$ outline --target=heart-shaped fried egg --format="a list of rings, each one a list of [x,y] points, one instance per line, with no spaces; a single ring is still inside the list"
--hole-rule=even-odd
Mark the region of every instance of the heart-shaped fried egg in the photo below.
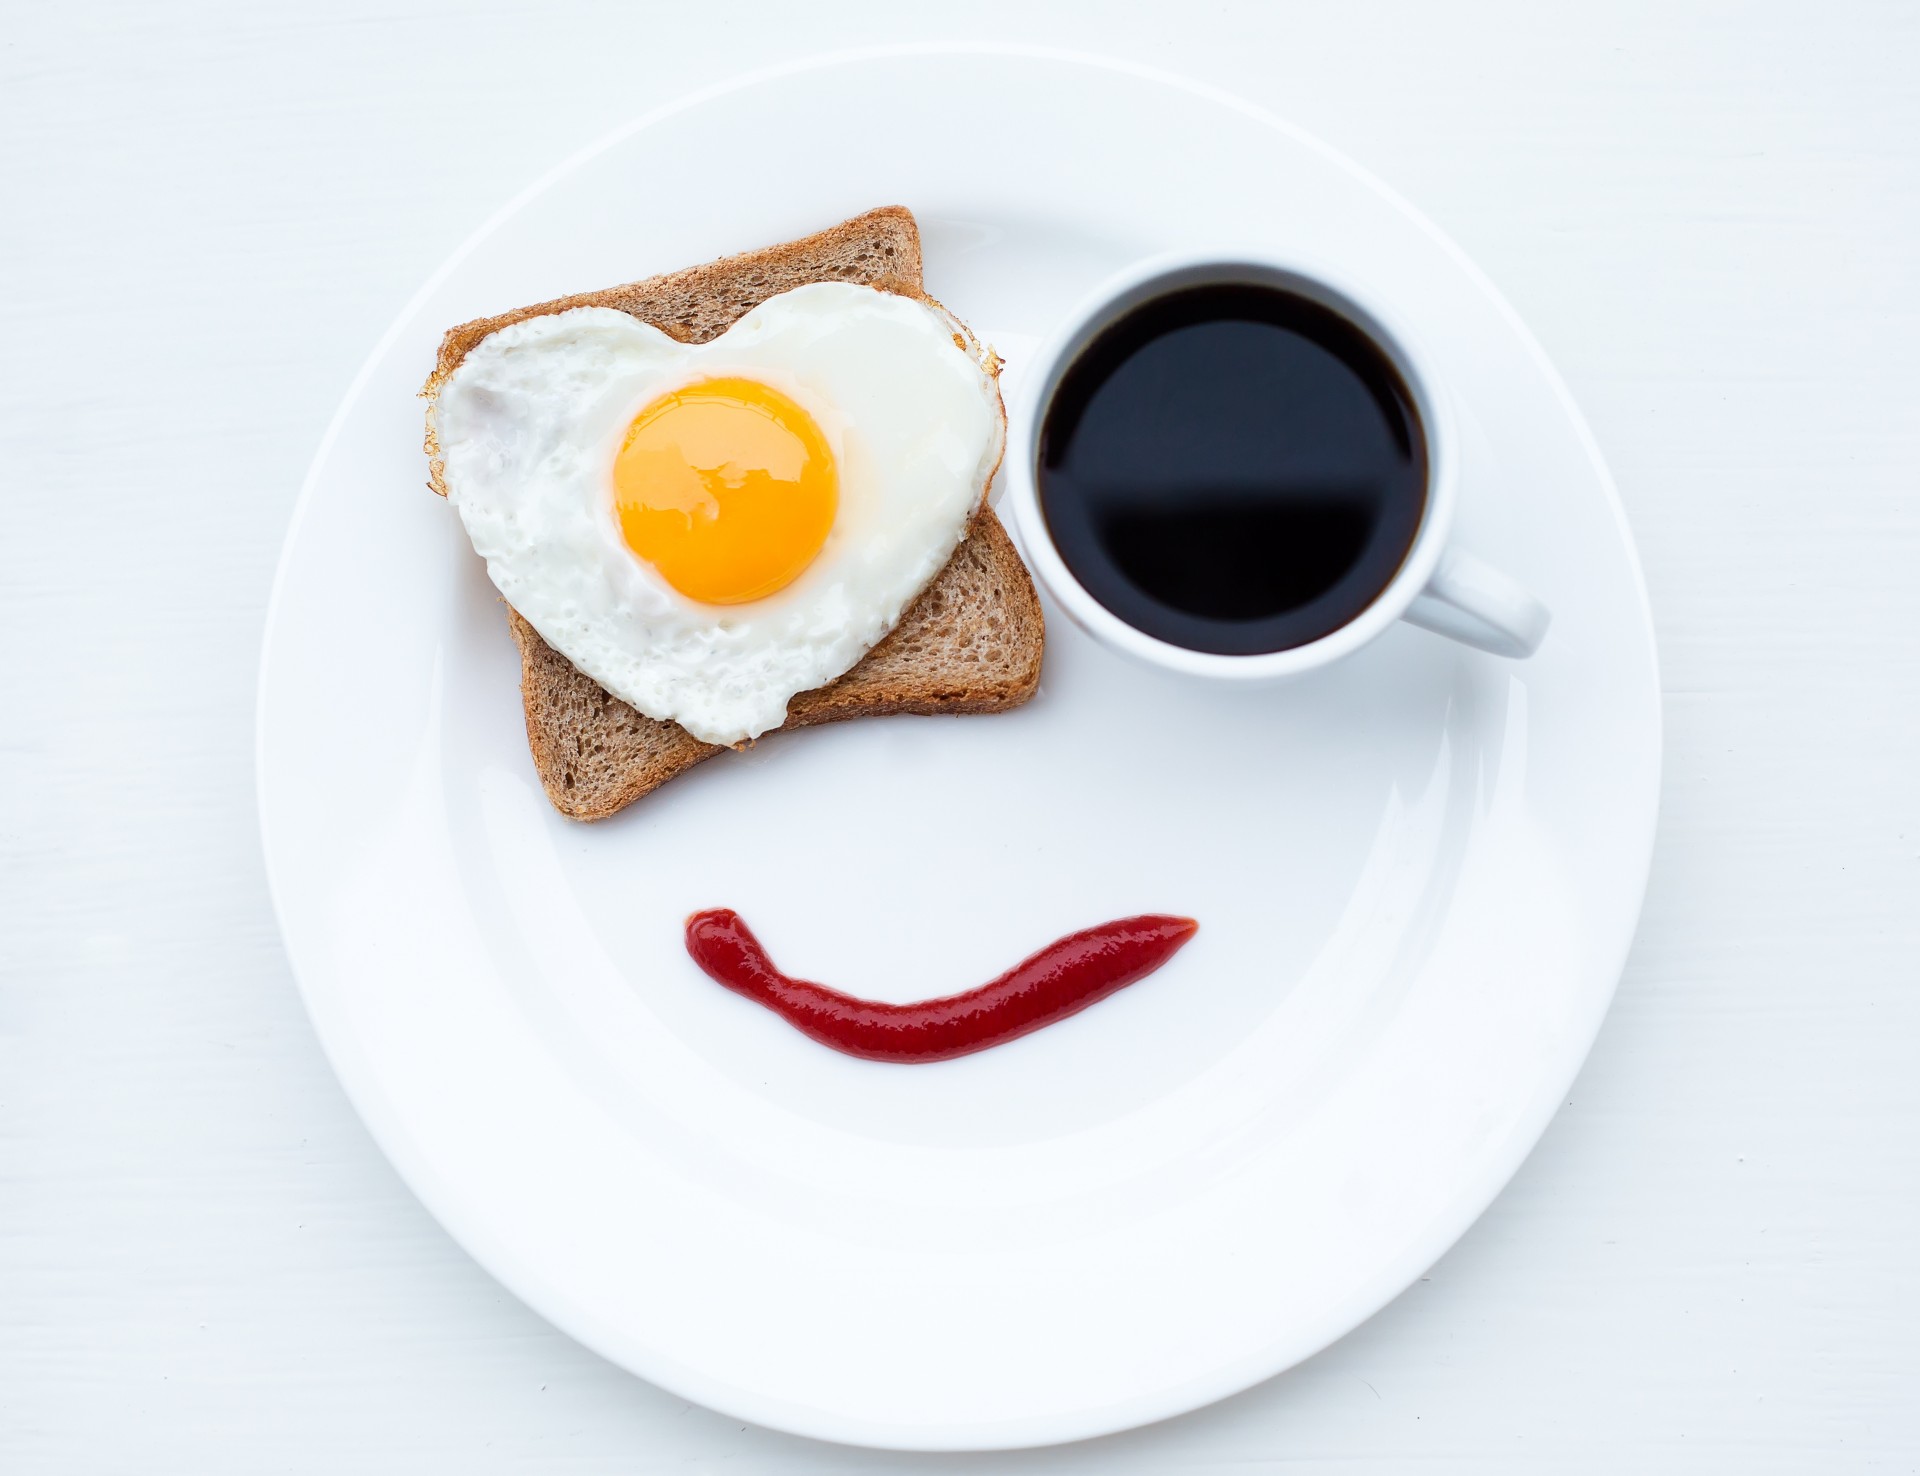
[[[430,412],[448,494],[498,590],[554,649],[608,690],[652,718],[676,721],[705,742],[738,743],[780,725],[792,696],[838,678],[884,637],[951,556],[983,498],[1005,441],[996,365],[937,306],[867,287],[819,282],[767,299],[710,342],[691,346],[615,309],[587,307],[531,317],[499,329],[474,346],[440,388]]]

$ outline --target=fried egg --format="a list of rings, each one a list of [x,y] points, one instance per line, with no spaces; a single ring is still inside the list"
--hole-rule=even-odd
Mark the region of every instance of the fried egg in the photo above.
[[[649,717],[677,722],[703,741],[735,745],[780,725],[791,697],[840,677],[888,633],[961,542],[1000,458],[1006,432],[993,359],[933,304],[837,281],[802,286],[764,301],[707,344],[685,344],[619,310],[589,306],[528,318],[499,329],[473,347],[440,388],[430,412],[447,494],[500,594],[557,650],[596,682]]]

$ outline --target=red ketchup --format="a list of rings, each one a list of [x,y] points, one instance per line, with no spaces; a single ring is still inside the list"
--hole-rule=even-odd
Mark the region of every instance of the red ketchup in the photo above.
[[[907,1005],[865,1000],[781,973],[738,914],[726,908],[692,913],[685,926],[688,954],[714,981],[761,1004],[816,1041],[850,1055],[887,1062],[916,1063],[952,1059],[1010,1041],[1079,1012],[1156,970],[1193,936],[1199,924],[1190,918],[1147,914],[1106,923],[1060,938],[986,985],[961,993]]]

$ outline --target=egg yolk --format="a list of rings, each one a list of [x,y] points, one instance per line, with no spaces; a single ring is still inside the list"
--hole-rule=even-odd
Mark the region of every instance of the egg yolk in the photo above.
[[[826,439],[811,416],[785,395],[764,384],[743,378],[717,378],[674,390],[649,403],[630,424],[614,465],[615,508],[625,542],[678,591],[697,602],[739,604],[769,595],[793,581],[820,552],[834,521],[838,496],[838,474]]]

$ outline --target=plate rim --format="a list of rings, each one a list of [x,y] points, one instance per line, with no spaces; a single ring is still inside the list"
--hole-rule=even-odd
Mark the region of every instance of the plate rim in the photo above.
[[[713,1410],[795,1436],[880,1449],[935,1452],[1009,1450],[1054,1445],[1122,1432],[1191,1413],[1255,1387],[1318,1355],[1377,1315],[1449,1251],[1501,1194],[1541,1140],[1599,1036],[1643,918],[1662,797],[1665,727],[1657,634],[1640,553],[1611,473],[1578,403],[1530,328],[1473,259],[1417,207],[1345,153],[1259,104],[1205,81],[1139,62],[1078,48],[963,40],[869,45],[825,51],[737,73],[649,108],[563,157],[486,216],[410,295],[360,364],[312,454],[284,533],[266,606],[256,673],[253,760],[257,831],[272,912],[288,965],[321,1049],[360,1121],[406,1185],[456,1246],[555,1328],[621,1369]],[[790,77],[879,61],[926,57],[1038,60],[1115,74],[1223,107],[1317,154],[1394,207],[1455,264],[1499,314],[1564,413],[1597,479],[1625,552],[1651,676],[1651,764],[1636,845],[1637,873],[1621,893],[1632,898],[1630,923],[1603,972],[1608,982],[1573,1048],[1566,1081],[1515,1116],[1514,1147],[1409,1249],[1377,1269],[1370,1292],[1354,1302],[1332,1332],[1314,1328],[1204,1378],[1095,1408],[984,1425],[943,1425],[910,1432],[801,1407],[714,1381],[654,1350],[640,1349],[592,1314],[533,1285],[514,1257],[499,1250],[488,1227],[446,1212],[437,1173],[413,1154],[394,1124],[385,1121],[350,1044],[330,1029],[317,1005],[316,986],[291,945],[285,880],[276,867],[267,791],[269,766],[266,696],[293,553],[315,502],[322,469],[379,365],[420,308],[501,225],[567,175],[630,137],[683,112]]]

